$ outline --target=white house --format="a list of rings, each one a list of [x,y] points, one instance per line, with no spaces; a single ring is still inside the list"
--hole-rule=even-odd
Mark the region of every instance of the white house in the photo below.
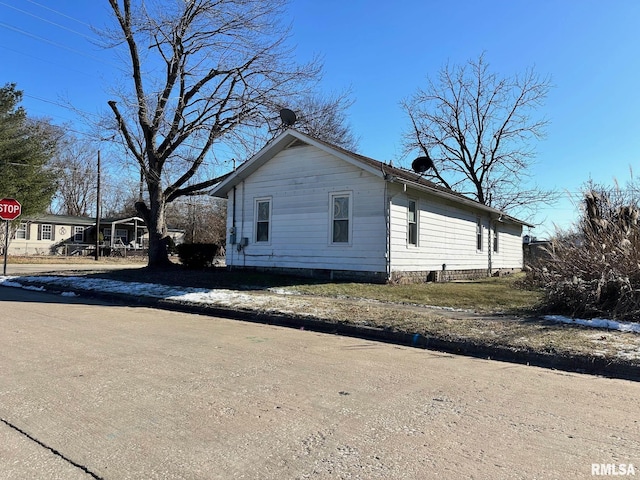
[[[12,238],[9,243],[8,254],[13,255],[85,255],[95,253],[95,217],[83,217],[47,214],[34,218],[22,218]],[[102,235],[102,246],[109,247],[124,246],[141,241],[141,236],[147,231],[143,219],[136,217],[111,219],[101,219],[100,228]]]
[[[290,129],[277,137],[214,188],[211,194],[228,199],[226,264],[228,268],[256,268],[334,278],[357,278],[379,281],[397,280],[404,277],[422,281],[484,276],[501,271],[517,271],[523,267],[522,230],[528,224],[426,180],[414,172],[397,168],[345,150]]]

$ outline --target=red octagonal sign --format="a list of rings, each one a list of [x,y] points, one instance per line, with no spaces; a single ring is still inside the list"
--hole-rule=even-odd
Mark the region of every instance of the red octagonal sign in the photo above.
[[[0,201],[0,220],[13,220],[20,216],[21,212],[21,204],[17,200],[10,198],[5,198]]]

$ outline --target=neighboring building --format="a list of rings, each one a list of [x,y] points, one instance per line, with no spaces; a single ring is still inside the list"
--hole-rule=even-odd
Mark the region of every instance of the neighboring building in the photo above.
[[[95,217],[81,217],[57,215],[43,215],[36,218],[22,218],[19,226],[9,244],[8,255],[86,255],[95,253]],[[136,247],[141,249],[141,239],[146,230],[143,220],[137,217],[124,218],[100,219],[100,230],[102,234],[102,246],[110,248]]]
[[[334,278],[358,278],[380,281],[405,279],[438,280],[484,276],[502,271],[518,271],[523,267],[522,230],[526,223],[428,181],[418,175],[345,150],[290,129],[277,137],[214,188],[211,195],[228,198],[226,265],[230,268],[254,268]]]
[[[523,238],[523,251],[525,264],[532,266],[538,265],[543,261],[549,261],[555,252],[554,247],[555,247],[553,241],[547,240],[539,240],[526,234]]]

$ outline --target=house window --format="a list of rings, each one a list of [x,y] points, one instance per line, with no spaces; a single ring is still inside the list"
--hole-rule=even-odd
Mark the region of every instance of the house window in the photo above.
[[[124,229],[116,229],[115,233],[116,237],[116,243],[121,243],[126,245],[128,242],[128,230]]]
[[[256,236],[256,242],[268,243],[270,240],[270,231],[271,203],[271,199],[256,199],[256,222],[255,226]]]
[[[15,236],[16,239],[26,239],[27,237],[27,223],[22,221],[16,231]]]
[[[74,226],[73,229],[74,232],[73,239],[74,242],[83,242],[84,240],[84,227],[78,226]]]
[[[112,232],[111,228],[103,228],[103,237],[104,241],[113,244],[111,245],[120,244],[127,244],[128,240],[128,229],[115,229],[115,237],[111,243],[111,232]]]
[[[43,240],[53,240],[53,229],[51,224],[42,224],[41,227],[41,232],[40,239]]]
[[[331,220],[332,243],[337,244],[350,243],[350,212],[351,214],[350,204],[351,194],[331,194],[332,215]]]
[[[418,227],[417,206],[417,202],[410,199],[408,203],[408,245],[418,246]]]
[[[478,251],[482,251],[483,249],[483,229],[481,217],[477,217],[476,226],[476,247]]]
[[[493,236],[493,251],[496,253],[498,253],[499,249],[499,233],[497,227],[497,225]]]

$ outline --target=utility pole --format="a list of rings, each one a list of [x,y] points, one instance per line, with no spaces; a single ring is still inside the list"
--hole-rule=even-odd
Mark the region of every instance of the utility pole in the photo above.
[[[100,154],[100,150],[98,150],[97,163],[97,181],[96,204],[96,226],[95,249],[95,260],[98,261],[99,259],[100,235],[100,208],[101,204],[100,181],[101,163]]]

